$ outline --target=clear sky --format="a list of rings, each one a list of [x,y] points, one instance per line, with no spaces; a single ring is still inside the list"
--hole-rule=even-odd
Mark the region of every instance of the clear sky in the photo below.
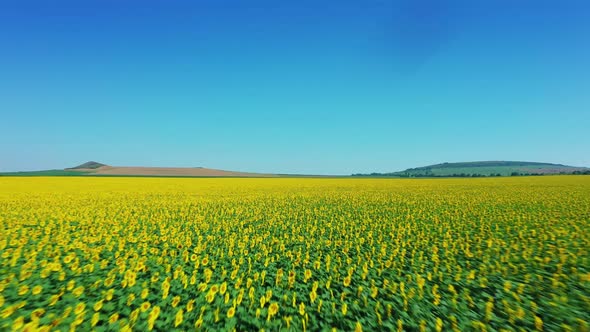
[[[505,160],[542,161],[590,167],[590,1],[472,1],[407,0],[401,1],[307,1],[220,1],[111,1],[50,1],[4,0],[0,2],[0,171],[30,170],[68,167],[90,160],[116,165],[137,166],[199,166],[243,171],[332,174],[398,170],[446,161]]]

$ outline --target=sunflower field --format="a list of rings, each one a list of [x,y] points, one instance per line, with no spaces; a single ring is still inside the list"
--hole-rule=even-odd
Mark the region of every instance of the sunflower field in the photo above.
[[[468,179],[270,179],[75,177],[0,177],[0,331],[196,331],[562,331],[590,331],[590,176],[546,176]]]

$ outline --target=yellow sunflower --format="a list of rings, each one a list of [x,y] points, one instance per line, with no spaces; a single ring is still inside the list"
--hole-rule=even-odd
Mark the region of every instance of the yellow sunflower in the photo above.
[[[35,286],[34,286],[32,290],[32,294],[35,295],[36,295],[40,294],[43,289],[43,287],[39,285]]]
[[[175,296],[172,301],[171,305],[175,308],[180,302],[180,296]]]
[[[117,322],[119,318],[119,314],[117,313],[112,314],[109,318],[109,324],[113,324]]]
[[[268,315],[267,320],[270,320],[270,318],[277,314],[279,309],[278,303],[274,302],[270,304],[268,311]]]
[[[29,286],[27,285],[23,285],[19,287],[18,291],[18,295],[21,296],[27,294],[29,290]]]
[[[86,306],[86,304],[81,302],[77,304],[74,310],[74,314],[77,315],[81,314],[84,310]]]
[[[84,292],[84,287],[82,286],[78,286],[80,287],[75,288],[72,292],[75,297],[80,297]]]
[[[181,308],[177,313],[175,317],[175,327],[178,327],[183,321],[183,311]]]
[[[227,312],[227,317],[230,318],[234,317],[236,311],[234,307],[230,307]]]
[[[24,317],[21,316],[14,320],[12,324],[12,329],[13,331],[17,331],[21,329],[24,325]]]
[[[351,282],[351,278],[352,277],[348,276],[346,277],[345,277],[343,281],[343,285],[346,287],[350,286]]]
[[[91,325],[92,327],[96,326],[97,322],[98,323],[100,316],[101,315],[97,312],[95,312],[92,317],[91,320]]]

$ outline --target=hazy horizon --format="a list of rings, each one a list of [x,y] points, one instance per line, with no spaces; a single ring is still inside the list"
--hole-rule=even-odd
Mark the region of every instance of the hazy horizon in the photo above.
[[[445,162],[496,160],[534,161],[589,167],[588,129],[590,120],[590,80],[590,3],[579,1],[490,1],[399,1],[309,1],[287,2],[265,1],[183,1],[172,3],[145,1],[7,1],[0,4],[0,111],[0,172],[66,168],[91,160],[117,166],[203,167],[247,172],[349,175],[353,173],[387,172]]]

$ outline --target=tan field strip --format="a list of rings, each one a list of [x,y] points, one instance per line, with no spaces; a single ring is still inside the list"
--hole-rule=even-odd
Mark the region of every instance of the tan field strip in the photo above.
[[[89,172],[89,175],[118,175],[141,176],[183,176],[206,177],[278,177],[278,175],[272,174],[255,173],[241,172],[227,171],[215,169],[203,168],[182,168],[160,167],[133,167],[103,166],[95,169],[74,169],[72,170],[83,172]]]

